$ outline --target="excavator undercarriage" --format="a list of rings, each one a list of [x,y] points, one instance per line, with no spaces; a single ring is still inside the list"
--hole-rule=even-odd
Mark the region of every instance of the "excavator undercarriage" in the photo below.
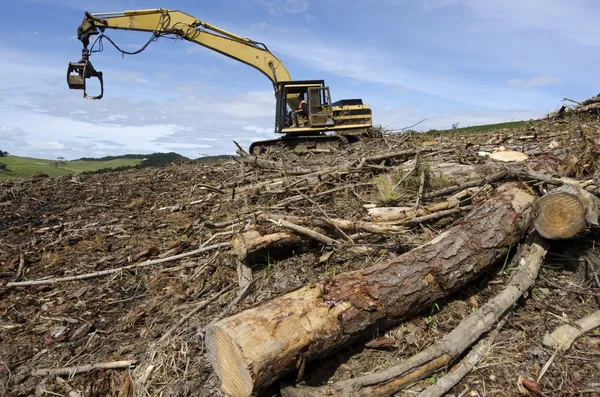
[[[250,145],[249,152],[254,155],[261,155],[273,152],[275,150],[279,150],[283,149],[293,151],[297,153],[307,153],[330,152],[334,150],[338,150],[356,140],[351,140],[342,135],[334,135],[316,134],[303,136],[293,135],[286,135],[280,138],[270,140],[258,141],[254,142]]]

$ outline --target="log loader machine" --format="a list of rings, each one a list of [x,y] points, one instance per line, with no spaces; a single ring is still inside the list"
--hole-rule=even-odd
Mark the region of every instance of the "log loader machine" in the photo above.
[[[108,13],[93,14],[86,12],[83,20],[76,33],[83,45],[81,61],[69,63],[67,73],[68,88],[82,90],[85,99],[101,99],[104,94],[104,82],[102,72],[96,70],[90,61],[90,55],[102,50],[102,40],[106,39],[123,54],[137,54],[144,50],[148,45],[162,36],[169,36],[186,40],[200,45],[253,67],[263,73],[273,84],[276,99],[275,120],[275,133],[284,134],[282,138],[254,143],[250,146],[250,153],[262,153],[274,144],[297,149],[314,149],[332,143],[340,144],[352,140],[352,132],[369,129],[372,125],[372,116],[370,106],[363,104],[362,99],[349,99],[332,102],[329,88],[325,84],[323,80],[310,80],[294,81],[283,64],[264,44],[239,36],[200,20],[181,11],[162,9],[150,9]],[[108,29],[152,32],[152,37],[140,50],[133,52],[124,51],[103,32]],[[96,95],[89,95],[86,83],[87,79],[98,79],[100,92]],[[296,112],[293,123],[291,112],[297,111],[301,105],[299,94],[306,99],[305,112]],[[89,41],[93,36],[98,36],[91,46]],[[350,139],[344,137],[344,133],[350,133]],[[337,133],[333,135],[328,135],[329,130]]]

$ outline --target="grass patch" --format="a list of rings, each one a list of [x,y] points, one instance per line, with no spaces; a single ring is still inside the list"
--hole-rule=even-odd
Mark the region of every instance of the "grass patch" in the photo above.
[[[382,204],[386,205],[390,205],[394,204],[399,200],[401,196],[399,192],[393,189],[394,185],[398,182],[399,178],[398,178],[397,174],[391,175],[387,174],[383,174],[377,176],[374,181],[378,194],[378,201]]]
[[[56,167],[56,161],[43,159],[13,156],[1,157],[1,162],[5,164],[12,172],[0,173],[0,179],[8,179],[27,178],[41,173],[46,174],[52,177],[79,173],[93,171],[104,168],[114,168],[128,166],[134,166],[140,163],[142,159],[118,159],[103,161],[94,161],[78,160],[65,162],[62,166]]]
[[[416,169],[412,172],[401,169],[391,174],[382,174],[377,176],[373,182],[377,190],[379,203],[383,205],[397,205],[402,199],[416,195],[420,187],[420,177],[423,172],[425,175],[425,185],[428,190],[437,190],[452,185],[452,183],[446,176],[441,173],[432,172],[429,165],[425,162],[419,162]],[[403,181],[402,184],[395,189],[394,188],[399,181]],[[409,172],[412,173],[406,177]]]

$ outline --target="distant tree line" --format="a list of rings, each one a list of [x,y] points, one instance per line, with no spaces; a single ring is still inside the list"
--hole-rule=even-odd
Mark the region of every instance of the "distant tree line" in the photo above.
[[[167,153],[155,153],[148,155],[130,155],[133,156],[140,156],[135,158],[144,160],[136,165],[130,166],[108,167],[92,171],[83,172],[82,175],[97,174],[109,173],[122,171],[130,169],[138,169],[148,167],[160,167],[167,166],[173,163],[189,162],[189,159],[177,153],[171,152]],[[106,161],[127,158],[122,156],[109,156],[102,158]],[[101,160],[99,159],[86,160],[90,161]],[[79,160],[86,161],[85,158]],[[127,157],[131,159],[132,157]]]
[[[107,161],[121,159],[143,159],[138,165],[111,167],[102,168],[97,170],[83,172],[82,175],[99,174],[118,172],[131,169],[139,169],[147,167],[161,167],[168,166],[172,164],[177,164],[189,162],[194,162],[206,164],[221,160],[227,159],[231,157],[230,155],[205,156],[192,160],[174,152],[167,153],[156,153],[144,155],[140,155],[108,156],[96,159],[97,158],[81,158],[80,161]]]
[[[9,155],[9,153],[5,151],[0,150],[0,157],[5,157]]]
[[[122,159],[143,159],[148,157],[152,155],[144,154],[124,154],[126,155],[112,156],[107,156],[99,158],[98,158],[83,157],[73,161],[108,161]]]
[[[198,163],[207,164],[212,163],[216,161],[228,159],[232,157],[231,155],[217,155],[215,156],[206,156],[195,159],[194,161]]]
[[[172,163],[191,161],[189,159],[177,153],[173,152],[167,153],[154,153],[150,155],[145,156],[143,161],[139,164],[142,166],[147,166],[158,167],[170,165]]]
[[[177,153],[171,152],[167,153],[139,154],[128,154],[116,156],[107,156],[98,158],[84,157],[72,161],[107,161],[123,159],[139,159],[143,160],[141,166],[161,166],[168,165],[174,162],[183,161],[192,161],[187,158]],[[218,155],[214,156],[203,156],[193,160],[194,162],[203,163],[211,163],[215,161],[227,159],[231,157],[230,155]]]

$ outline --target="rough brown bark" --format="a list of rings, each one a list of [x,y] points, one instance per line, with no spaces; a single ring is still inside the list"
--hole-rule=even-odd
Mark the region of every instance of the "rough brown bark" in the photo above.
[[[283,397],[316,397],[321,396],[340,397],[347,396],[372,397],[389,396],[401,390],[410,384],[431,374],[449,365],[460,356],[485,333],[489,331],[505,312],[515,305],[518,299],[532,286],[536,279],[549,245],[547,241],[542,238],[537,234],[533,233],[528,243],[514,259],[518,264],[518,269],[513,275],[508,285],[499,294],[492,298],[460,323],[454,330],[422,351],[398,364],[375,373],[319,387],[308,387],[304,386],[286,387],[282,390]]]
[[[592,227],[598,227],[598,220],[600,204],[600,199],[588,192],[578,187],[571,185],[563,185],[551,191],[536,201],[536,212],[534,224],[537,231],[544,237],[553,240],[558,240],[571,239],[583,235]]]
[[[375,327],[384,328],[392,325],[409,315],[429,307],[433,302],[454,292],[507,254],[510,243],[519,240],[527,229],[533,196],[518,185],[510,183],[500,186],[491,199],[476,206],[471,213],[453,227],[430,242],[393,260],[364,269],[340,275],[324,282],[309,285],[215,323],[207,328],[206,343],[209,359],[221,381],[223,391],[229,396],[248,396],[259,392],[296,367],[296,363],[309,361],[328,354],[371,332]]]

